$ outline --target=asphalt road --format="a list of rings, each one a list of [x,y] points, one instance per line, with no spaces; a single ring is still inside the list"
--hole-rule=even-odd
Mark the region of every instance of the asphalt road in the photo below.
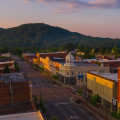
[[[21,70],[26,76],[28,80],[32,81],[33,87],[33,95],[42,93],[43,98],[45,102],[47,108],[50,114],[58,117],[59,119],[60,120],[101,120],[103,119],[97,116],[82,104],[79,105],[79,106],[73,103],[70,99],[72,96],[72,94],[67,90],[63,87],[57,86],[52,85],[45,77],[41,75],[39,71],[36,71],[32,68],[31,68],[29,64],[25,62],[23,62],[18,59],[19,60],[17,60],[21,68]]]
[[[55,116],[56,116],[61,120],[102,120],[96,116],[82,105],[82,103],[78,108],[78,105],[74,105],[76,104],[69,102],[64,103],[66,102],[62,103],[58,103],[50,104],[46,105],[48,110],[52,112],[51,113]]]

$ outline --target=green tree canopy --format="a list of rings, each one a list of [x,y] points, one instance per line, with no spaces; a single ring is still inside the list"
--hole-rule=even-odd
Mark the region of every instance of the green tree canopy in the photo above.
[[[120,49],[116,46],[115,45],[112,49],[112,51],[116,54],[118,54],[119,50]]]
[[[10,73],[11,72],[8,65],[6,65],[6,67],[4,69],[4,73]]]
[[[7,47],[0,47],[0,53],[8,53],[9,51]]]
[[[22,52],[21,48],[15,48],[15,55],[20,56],[22,56]]]
[[[68,52],[74,50],[76,46],[72,43],[69,43],[65,45],[65,48]]]

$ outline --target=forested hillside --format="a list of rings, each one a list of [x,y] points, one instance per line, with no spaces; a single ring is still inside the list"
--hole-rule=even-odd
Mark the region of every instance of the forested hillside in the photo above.
[[[48,48],[62,46],[66,45],[68,43],[72,43],[76,45],[84,45],[92,47],[100,47],[98,46],[112,47],[116,45],[116,46],[120,47],[120,39],[116,39],[102,38],[86,36],[79,33],[71,32],[65,29],[48,25],[41,23],[37,23],[35,24],[25,24],[17,27],[6,29],[0,29],[0,46],[15,47],[35,47]]]

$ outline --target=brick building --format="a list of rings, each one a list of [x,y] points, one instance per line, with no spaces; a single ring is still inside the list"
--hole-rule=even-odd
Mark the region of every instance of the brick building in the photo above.
[[[22,56],[24,59],[30,61],[28,62],[33,62],[33,58],[36,58],[36,54],[32,53],[23,53]]]
[[[0,74],[0,115],[3,111],[2,110],[11,106],[14,106],[20,104],[28,103],[32,102],[32,91],[31,82],[26,81],[26,80],[23,75],[22,73],[13,73],[9,74]],[[9,112],[11,112],[10,110]]]
[[[53,58],[64,58],[64,60],[67,54],[66,52],[50,52],[48,53],[37,53],[36,56],[37,63],[39,63],[40,59],[40,58],[44,58],[49,57],[50,59]]]
[[[120,67],[120,60],[100,60],[96,61],[98,60],[94,60],[90,62],[93,64],[97,64],[95,63],[97,62],[104,66],[109,66],[110,68],[110,72],[113,72],[111,73],[116,72],[117,72],[117,67]]]
[[[7,64],[8,66],[10,70],[10,71],[14,71],[14,61],[2,61],[4,62],[0,62],[0,74],[3,73],[4,69],[6,66]]]

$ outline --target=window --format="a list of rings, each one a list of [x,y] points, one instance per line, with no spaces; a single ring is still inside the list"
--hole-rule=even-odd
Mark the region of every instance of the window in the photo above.
[[[68,71],[67,74],[68,76]]]
[[[73,76],[73,72],[72,70],[72,74]]]

